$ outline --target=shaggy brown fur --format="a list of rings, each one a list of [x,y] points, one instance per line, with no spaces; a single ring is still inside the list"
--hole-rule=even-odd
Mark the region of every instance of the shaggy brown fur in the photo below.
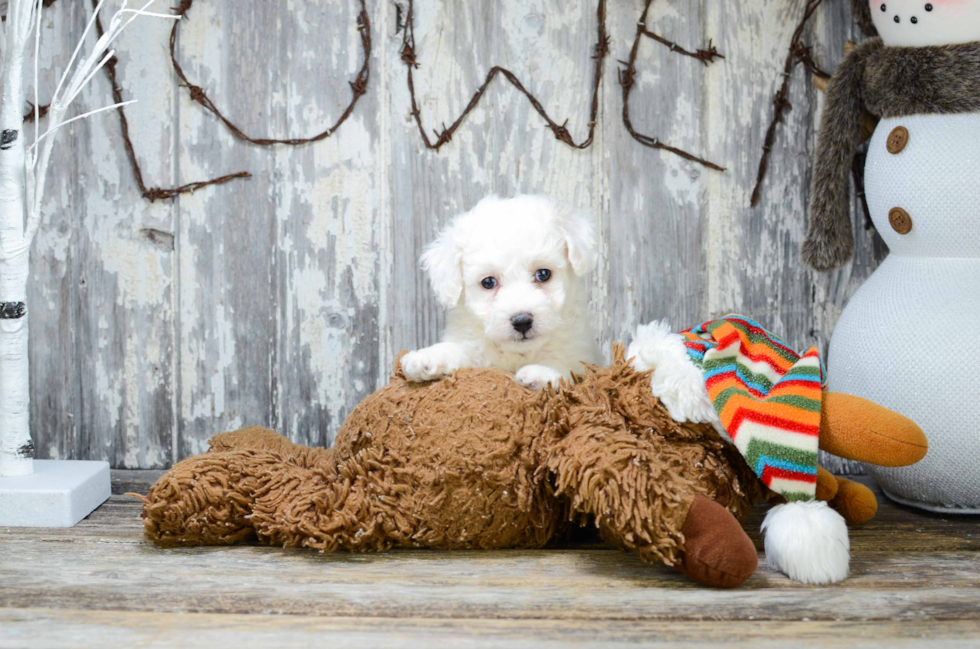
[[[885,47],[880,38],[873,38],[859,45],[842,60],[827,88],[826,105],[822,117],[811,190],[808,234],[802,248],[803,262],[817,270],[826,271],[844,265],[853,254],[854,243],[850,215],[850,197],[848,179],[852,160],[860,139],[862,110],[880,117],[897,117],[915,114],[980,112],[980,43],[924,47]]]
[[[424,384],[408,383],[398,365],[389,385],[365,399],[346,419],[332,449],[304,448],[269,430],[254,427],[212,437],[210,452],[182,461],[160,478],[143,501],[145,538],[165,547],[185,545],[225,545],[248,539],[289,547],[375,551],[401,546],[447,549],[541,547],[571,523],[595,522],[605,539],[650,561],[662,561],[702,584],[730,588],[745,582],[757,568],[757,549],[739,523],[760,496],[782,500],[763,486],[733,445],[722,440],[711,425],[674,422],[650,389],[650,372],[636,372],[624,358],[624,346],[616,345],[610,368],[589,367],[571,382],[537,394],[518,385],[509,374],[486,368],[465,368],[440,381]],[[900,415],[857,397],[827,393],[822,396],[820,446],[848,458],[889,466],[909,465],[924,456],[928,446],[920,428]],[[863,521],[877,509],[873,492],[849,487],[825,473],[821,492],[848,520]]]
[[[146,537],[161,546],[230,544],[248,538],[282,546],[373,551],[398,546],[441,548],[506,548],[543,546],[571,520],[593,520],[606,539],[649,560],[677,564],[684,549],[683,525],[696,495],[719,501],[742,519],[764,489],[739,454],[708,425],[676,423],[650,392],[648,373],[634,372],[617,346],[615,363],[609,368],[590,367],[570,385],[536,394],[517,385],[508,374],[485,368],[464,368],[448,379],[425,385],[408,383],[398,368],[389,385],[364,400],[346,419],[331,450],[300,447],[271,431],[254,428],[214,436],[209,453],[182,461],[158,481],[145,500],[143,514]]]

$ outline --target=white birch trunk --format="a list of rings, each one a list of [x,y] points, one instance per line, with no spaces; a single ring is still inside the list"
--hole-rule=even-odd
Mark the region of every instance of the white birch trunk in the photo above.
[[[47,165],[50,159],[55,131],[69,122],[131,102],[109,106],[63,121],[68,108],[84,87],[115,53],[109,48],[113,40],[138,16],[153,16],[172,19],[176,16],[146,12],[154,0],[149,0],[139,9],[128,8],[128,0],[124,0],[90,54],[78,58],[85,40],[106,0],[100,0],[52,96],[47,131],[35,139],[29,158],[25,143],[22,112],[26,104],[23,85],[24,61],[29,36],[34,30],[35,68],[35,87],[37,83],[37,53],[39,49],[41,0],[9,0],[7,18],[0,43],[3,56],[2,101],[0,108],[0,478],[32,474],[34,450],[29,427],[29,389],[28,324],[26,298],[30,244],[39,226]]]
[[[29,427],[29,401],[28,322],[26,307],[21,318],[0,319],[0,477],[28,475],[33,471],[32,461],[34,450]],[[28,254],[26,250],[11,259],[0,261],[0,298],[6,304],[24,304],[28,269]]]
[[[22,112],[25,106],[23,84],[23,47],[19,47],[8,38],[3,70],[3,91],[0,112],[0,304],[0,419],[0,478],[32,474],[34,450],[29,428],[29,400],[28,320],[26,306],[26,288],[29,269],[29,245],[24,238],[26,202],[25,148]]]

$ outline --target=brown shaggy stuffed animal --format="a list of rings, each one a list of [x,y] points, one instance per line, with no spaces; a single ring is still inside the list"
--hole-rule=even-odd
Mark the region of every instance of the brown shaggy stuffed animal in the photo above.
[[[395,546],[445,549],[542,547],[571,522],[594,521],[606,540],[637,553],[646,561],[662,561],[703,584],[735,587],[753,574],[759,557],[739,522],[765,490],[739,453],[708,424],[683,424],[673,421],[650,390],[650,373],[633,371],[619,345],[610,368],[589,367],[570,384],[536,393],[516,384],[510,375],[488,368],[463,368],[447,379],[423,385],[406,381],[398,365],[389,385],[361,402],[344,422],[331,449],[299,447],[271,431],[254,427],[212,437],[210,452],[180,462],[159,480],[144,500],[145,537],[161,546],[230,544],[248,539],[289,547],[380,552]]]

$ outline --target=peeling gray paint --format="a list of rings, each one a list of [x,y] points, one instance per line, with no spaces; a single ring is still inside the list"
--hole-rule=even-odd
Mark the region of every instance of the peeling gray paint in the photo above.
[[[804,270],[799,259],[819,98],[800,69],[791,84],[792,109],[780,131],[761,205],[752,211],[748,199],[788,40],[804,0],[758,0],[720,5],[691,0],[657,0],[650,27],[687,47],[702,46],[710,38],[726,58],[706,67],[649,41],[642,44],[631,109],[636,127],[729,167],[723,175],[636,144],[623,129],[615,60],[625,58],[643,2],[609,3],[611,43],[594,146],[577,152],[557,143],[525,99],[506,85],[495,86],[440,154],[424,151],[412,121],[400,52],[402,3],[369,1],[374,43],[369,91],[337,135],[313,146],[262,148],[241,143],[175,86],[167,57],[168,24],[138,20],[119,42],[120,78],[127,95],[141,101],[127,110],[138,157],[155,184],[176,184],[245,169],[253,178],[150,205],[139,196],[129,170],[114,114],[76,123],[57,146],[41,233],[32,260],[32,419],[40,457],[108,459],[114,467],[156,468],[205,449],[209,435],[247,424],[273,426],[301,443],[328,444],[351,407],[385,381],[398,350],[435,342],[444,319],[416,263],[422,247],[446,221],[488,193],[546,192],[596,216],[602,257],[593,281],[592,304],[603,345],[627,338],[634,324],[660,317],[682,328],[731,310],[751,314],[801,348],[815,343],[824,349],[844,303],[885,253],[862,227],[854,265],[824,277]],[[250,133],[282,137],[314,133],[333,120],[349,97],[347,82],[360,66],[353,3],[339,1],[243,0],[198,3],[181,31],[179,57],[233,120]],[[431,127],[457,116],[492,64],[506,65],[577,135],[588,129],[595,3],[427,0],[416,3],[417,95]],[[42,87],[52,84],[85,22],[87,3],[57,3],[44,14]],[[848,38],[856,38],[845,3],[826,3],[810,31],[817,61],[831,70]],[[100,77],[81,99],[80,112],[108,103],[109,85]]]

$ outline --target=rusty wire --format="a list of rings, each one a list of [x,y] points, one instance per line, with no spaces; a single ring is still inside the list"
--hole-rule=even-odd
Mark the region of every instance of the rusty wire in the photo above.
[[[773,100],[774,111],[772,119],[767,130],[763,147],[763,152],[759,165],[756,183],[752,193],[750,205],[754,207],[758,202],[762,185],[768,169],[768,163],[778,124],[782,122],[785,112],[793,107],[788,100],[789,84],[793,68],[801,64],[811,73],[824,78],[830,78],[829,74],[817,67],[810,55],[810,48],[803,44],[802,37],[807,24],[824,0],[808,0],[803,16],[793,33],[784,65],[782,83]]]
[[[707,49],[699,49],[693,52],[686,50],[675,43],[648,30],[646,26],[646,19],[653,0],[647,0],[637,25],[637,30],[628,61],[620,61],[625,67],[619,70],[619,82],[622,88],[623,103],[622,117],[625,128],[635,140],[646,146],[666,151],[715,170],[726,171],[723,167],[683,150],[661,142],[658,138],[637,132],[632,123],[629,110],[629,97],[635,83],[636,63],[640,43],[643,37],[648,37],[666,46],[673,52],[697,59],[706,66],[717,58],[724,58],[710,42]]]
[[[280,144],[284,145],[295,146],[317,142],[326,139],[336,132],[352,113],[359,98],[367,92],[370,70],[369,66],[372,42],[371,37],[370,22],[364,0],[358,0],[361,8],[356,20],[363,51],[363,64],[354,80],[349,82],[352,92],[351,100],[337,121],[325,130],[313,136],[296,138],[280,139],[250,136],[228,119],[214,103],[203,88],[190,82],[176,57],[176,44],[179,27],[183,20],[175,21],[170,38],[170,54],[173,68],[180,80],[182,86],[187,88],[190,94],[190,98],[212,113],[237,137],[256,145],[265,146]],[[193,0],[183,0],[174,11],[183,18],[187,18],[187,13],[193,5]]]
[[[643,22],[638,24],[639,31],[644,35],[666,46],[674,52],[699,60],[706,66],[717,58],[724,59],[725,57],[717,51],[709,38],[708,49],[699,49],[693,52],[687,50],[675,43],[655,33],[650,31],[645,27]]]
[[[475,109],[486,90],[497,75],[502,75],[519,91],[524,94],[538,114],[544,119],[556,138],[572,148],[583,149],[589,147],[593,142],[599,107],[599,95],[604,60],[609,50],[609,37],[606,31],[606,0],[599,0],[597,8],[598,32],[593,58],[595,62],[593,78],[593,90],[588,135],[583,141],[576,143],[567,128],[568,119],[562,125],[552,119],[538,100],[522,83],[517,76],[507,69],[500,66],[493,66],[487,74],[484,82],[477,90],[463,111],[448,128],[444,124],[441,132],[434,130],[435,141],[431,141],[423,125],[421,114],[416,97],[413,75],[413,70],[419,67],[414,31],[414,0],[408,0],[408,8],[405,22],[401,58],[407,68],[407,82],[411,100],[411,110],[426,148],[437,151],[452,138],[457,129],[471,111]]]
[[[25,123],[31,123],[35,118],[35,106],[33,102],[28,101],[30,108],[28,112],[22,116]],[[39,105],[37,112],[39,118],[44,118],[49,111],[51,105]]]
[[[181,194],[190,193],[207,186],[224,184],[234,179],[252,177],[248,172],[239,172],[204,181],[197,181],[173,188],[155,187],[147,187],[144,180],[142,170],[136,155],[129,131],[129,126],[124,107],[120,106],[116,109],[119,116],[124,146],[140,191],[143,197],[152,202],[161,199],[171,199]],[[112,88],[113,99],[115,103],[123,103],[122,89],[118,81],[117,70],[118,59],[113,55],[104,67]],[[96,28],[99,38],[104,34],[100,17],[96,15]],[[92,0],[93,7],[98,7],[98,0]]]

